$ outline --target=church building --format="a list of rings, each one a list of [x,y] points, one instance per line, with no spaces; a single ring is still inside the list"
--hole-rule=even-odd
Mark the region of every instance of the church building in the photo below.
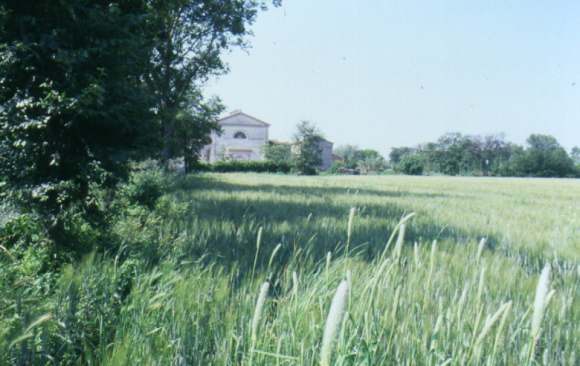
[[[219,120],[218,123],[222,130],[221,134],[212,131],[211,138],[212,142],[204,147],[201,152],[201,159],[208,163],[212,163],[223,160],[234,160],[257,161],[265,160],[264,148],[266,147],[269,141],[269,130],[270,124],[263,121],[238,110]],[[321,158],[322,162],[320,169],[325,170],[329,169],[333,161],[333,143],[324,139],[322,139],[320,148],[322,154]],[[299,147],[293,144],[293,152],[299,151]]]
[[[236,111],[218,121],[222,131],[221,136],[214,132],[211,135],[212,143],[204,147],[201,156],[204,161],[211,163],[222,160],[246,160],[251,161],[264,160],[264,153],[263,149],[267,145],[269,137],[269,124],[240,111]]]

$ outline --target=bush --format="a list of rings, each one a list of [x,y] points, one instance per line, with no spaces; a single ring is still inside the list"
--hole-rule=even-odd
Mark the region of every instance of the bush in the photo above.
[[[386,164],[385,159],[381,156],[370,156],[365,158],[358,161],[357,165],[357,169],[363,174],[376,173],[380,173],[386,169]]]
[[[420,156],[416,155],[405,155],[400,161],[397,167],[397,171],[401,172],[408,175],[422,175],[424,168],[424,161]]]
[[[291,165],[287,162],[259,161],[221,161],[217,162],[211,166],[211,171],[218,172],[246,172],[269,173],[289,173],[291,169]]]
[[[123,191],[130,203],[144,206],[150,209],[153,209],[158,200],[166,191],[168,186],[166,176],[159,167],[153,167],[133,174],[130,179],[129,183],[124,186]]]
[[[340,174],[343,169],[345,169],[345,163],[342,161],[334,161],[332,165],[329,170],[330,173],[333,174]]]
[[[355,168],[348,168],[344,162],[342,161],[335,161],[329,170],[329,173],[334,174],[355,175],[359,175],[360,173],[359,169]]]

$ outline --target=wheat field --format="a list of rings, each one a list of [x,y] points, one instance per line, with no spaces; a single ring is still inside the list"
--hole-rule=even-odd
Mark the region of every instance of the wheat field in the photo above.
[[[45,310],[53,318],[73,320],[59,327],[41,318],[37,327],[62,333],[63,339],[82,337],[82,362],[107,365],[574,365],[580,363],[580,180],[559,180],[380,176],[315,177],[245,174],[210,174],[179,179],[151,214],[126,218],[118,224],[118,232],[128,238],[126,250],[149,251],[150,265],[144,266],[129,260],[121,265],[95,255],[64,271],[54,307]],[[95,325],[91,334],[69,334],[84,313]],[[125,273],[135,278],[126,298],[119,305],[109,299],[122,290]],[[34,334],[41,349],[43,338]]]

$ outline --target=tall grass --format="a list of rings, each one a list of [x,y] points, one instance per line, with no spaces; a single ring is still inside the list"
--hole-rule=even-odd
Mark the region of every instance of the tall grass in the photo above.
[[[0,333],[0,364],[202,365],[466,365],[577,365],[580,334],[580,276],[577,265],[580,254],[568,250],[576,238],[567,237],[571,225],[578,227],[580,217],[573,215],[546,232],[544,224],[523,231],[517,224],[526,225],[537,213],[512,216],[544,205],[545,220],[554,223],[553,215],[571,214],[551,191],[544,197],[535,195],[537,182],[515,181],[512,188],[485,179],[471,190],[453,191],[466,181],[440,178],[410,179],[403,184],[398,178],[295,178],[228,174],[210,183],[185,182],[182,189],[169,193],[151,217],[126,218],[117,230],[127,237],[128,251],[153,238],[159,242],[155,261],[138,257],[124,258],[118,263],[97,256],[65,270],[56,281],[55,289],[42,301],[20,289],[20,305],[10,308],[11,316],[2,318]],[[505,191],[530,199],[495,209],[487,202],[497,194],[496,204],[501,205]],[[564,199],[580,196],[580,186],[550,182]],[[156,222],[147,233],[133,229],[143,222]],[[547,245],[555,234],[562,234],[562,247]],[[494,228],[487,222],[506,221]]]

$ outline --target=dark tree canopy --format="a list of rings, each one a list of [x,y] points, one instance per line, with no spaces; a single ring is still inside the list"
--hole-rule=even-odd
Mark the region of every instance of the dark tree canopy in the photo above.
[[[521,153],[517,157],[514,162],[514,171],[519,175],[526,176],[549,177],[560,177],[573,176],[576,172],[574,162],[564,149],[553,136],[536,134],[532,134],[527,140],[527,148]]]
[[[572,148],[571,153],[570,155],[576,165],[580,165],[580,147],[576,146]]]
[[[44,212],[53,223],[54,230],[59,228],[59,216],[62,210],[78,203],[82,211],[96,209],[91,187],[114,182],[113,177],[124,173],[124,163],[130,155],[138,154],[147,144],[147,138],[152,136],[152,100],[141,82],[147,73],[151,54],[148,40],[142,36],[146,26],[147,2],[137,0],[120,2],[63,0],[59,1],[5,1],[2,6],[0,41],[0,105],[0,147],[1,151],[0,170],[20,199]]]
[[[66,216],[92,221],[89,226],[101,225],[106,202],[116,183],[127,176],[128,161],[151,157],[186,156],[186,165],[191,166],[203,144],[207,143],[210,131],[218,129],[215,122],[222,107],[218,100],[202,98],[201,87],[207,78],[228,70],[219,56],[228,48],[245,45],[251,23],[267,2],[250,0],[134,0],[114,1],[92,0],[7,0],[0,3],[0,176],[11,195],[26,210],[31,209],[45,218],[54,238],[64,236]],[[104,187],[111,190],[106,195],[99,191]]]

